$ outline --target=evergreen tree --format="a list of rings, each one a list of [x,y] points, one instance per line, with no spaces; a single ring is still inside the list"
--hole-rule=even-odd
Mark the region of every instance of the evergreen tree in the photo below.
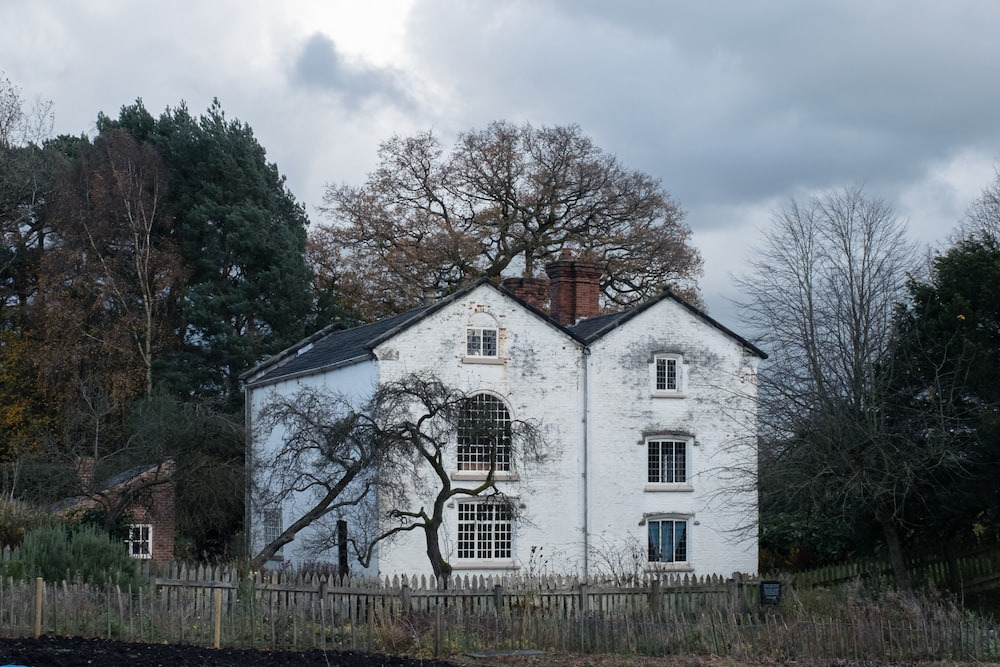
[[[265,150],[257,141],[250,126],[238,120],[228,120],[217,100],[199,119],[191,115],[183,103],[154,119],[139,101],[122,109],[116,122],[101,115],[98,128],[121,127],[158,149],[168,167],[171,210],[174,216],[173,238],[190,273],[177,335],[182,341],[182,351],[169,357],[157,369],[163,387],[183,395],[220,397],[233,409],[239,404],[238,375],[262,358],[286,348],[305,334],[312,307],[311,276],[305,260],[307,215],[287,188],[275,164],[267,162]]]

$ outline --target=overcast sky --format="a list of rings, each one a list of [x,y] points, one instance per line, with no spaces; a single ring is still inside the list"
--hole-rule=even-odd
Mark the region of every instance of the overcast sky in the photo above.
[[[140,96],[154,115],[183,100],[198,114],[217,96],[228,116],[248,122],[314,221],[325,183],[360,184],[375,164],[377,147],[386,137],[432,129],[448,143],[456,134],[500,119],[537,125],[576,124],[626,166],[655,175],[687,212],[686,220],[706,263],[701,288],[710,313],[739,331],[737,316],[725,299],[734,295],[729,275],[738,272],[776,205],[823,190],[863,183],[868,193],[890,201],[921,243],[939,244],[995,174],[1000,149],[1000,1],[887,0],[686,2],[610,0],[459,1],[443,0],[352,1],[148,0],[0,0],[0,68],[26,97],[52,100],[57,133],[93,133],[99,110],[112,116]]]

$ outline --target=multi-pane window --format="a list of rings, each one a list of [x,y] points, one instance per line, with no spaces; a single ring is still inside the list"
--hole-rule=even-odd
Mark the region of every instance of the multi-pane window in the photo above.
[[[139,559],[150,559],[152,556],[152,537],[153,529],[151,524],[132,524],[128,526],[125,543],[127,548],[128,553],[131,557]]]
[[[683,440],[657,439],[651,439],[647,441],[648,457],[648,483],[685,483],[687,479],[687,442]]]
[[[280,508],[268,508],[263,511],[262,518],[262,540],[264,545],[270,544],[280,535],[283,530],[282,521],[282,513]]]
[[[498,355],[498,332],[496,328],[467,327],[467,346],[466,355],[470,357],[487,357],[496,358]]]
[[[512,520],[510,507],[506,504],[481,502],[463,502],[458,504],[458,529],[457,554],[459,559],[511,559]]]
[[[681,358],[676,355],[657,355],[654,359],[655,364],[654,373],[654,389],[658,392],[681,392]]]
[[[459,416],[458,429],[457,464],[458,470],[475,471],[507,471],[511,470],[510,416],[506,407],[500,399],[488,394],[478,394],[469,398],[465,403]]]
[[[680,519],[647,520],[648,534],[648,562],[673,563],[686,562],[688,558],[687,551],[687,521]]]

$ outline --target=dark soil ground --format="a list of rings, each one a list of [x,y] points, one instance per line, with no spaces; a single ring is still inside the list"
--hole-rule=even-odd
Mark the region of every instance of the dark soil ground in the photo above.
[[[313,650],[301,652],[261,651],[238,649],[213,649],[187,645],[129,643],[77,638],[43,637],[39,639],[14,639],[0,638],[0,665],[16,664],[29,667],[72,666],[112,667],[181,666],[282,666],[289,665],[309,667],[455,667],[452,663],[430,660],[420,660],[374,654]]]
[[[68,667],[81,666],[122,667],[172,666],[221,667],[289,666],[318,667],[700,667],[855,667],[887,667],[891,664],[877,659],[852,662],[842,661],[806,662],[777,662],[768,660],[744,662],[718,656],[672,656],[650,657],[610,655],[538,654],[534,655],[499,655],[484,657],[457,656],[453,661],[409,658],[366,653],[313,650],[297,652],[238,649],[214,649],[187,645],[129,643],[106,640],[65,637],[43,637],[37,640],[29,638],[16,639],[0,638],[0,667],[8,665],[23,665],[27,667]],[[906,667],[964,667],[963,663],[911,663]],[[986,663],[968,664],[968,667],[984,667]]]

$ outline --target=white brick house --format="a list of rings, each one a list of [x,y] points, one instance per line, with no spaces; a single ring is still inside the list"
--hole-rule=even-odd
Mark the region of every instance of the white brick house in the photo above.
[[[442,547],[455,572],[483,574],[535,570],[593,575],[637,556],[641,569],[724,575],[757,571],[756,494],[756,368],[764,353],[698,310],[667,293],[624,312],[598,316],[599,273],[594,266],[565,258],[546,267],[551,279],[513,279],[498,287],[485,280],[429,305],[369,325],[315,335],[245,374],[248,433],[252,433],[257,414],[273,394],[291,394],[302,386],[325,387],[360,399],[370,394],[378,383],[392,382],[415,372],[429,372],[470,394],[499,416],[539,424],[547,447],[546,460],[499,477],[498,488],[520,508],[516,520],[471,498],[449,502]],[[380,546],[370,568],[382,574],[429,573],[423,533],[415,530]],[[253,550],[262,547],[266,536],[297,518],[302,509],[290,500],[277,514],[254,507],[251,496],[247,516]],[[320,554],[306,553],[307,528],[280,555],[294,565],[313,560],[337,561],[336,549]],[[484,475],[469,463],[468,451],[456,442],[449,459],[452,480],[468,480]],[[256,452],[275,446],[269,442],[250,442]],[[551,294],[551,313],[541,301]]]

